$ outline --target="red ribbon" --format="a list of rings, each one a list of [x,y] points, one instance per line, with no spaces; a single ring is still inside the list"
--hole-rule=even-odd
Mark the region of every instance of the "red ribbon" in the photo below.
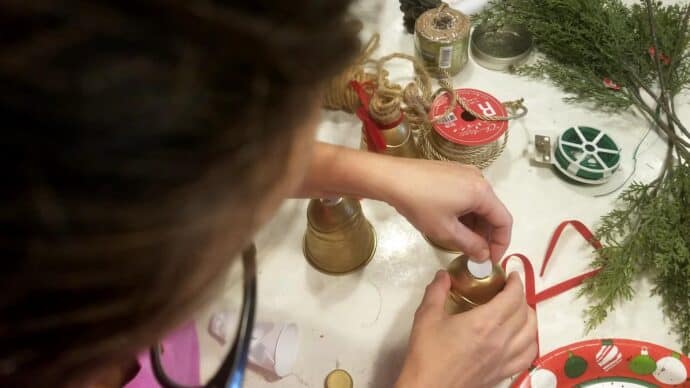
[[[366,92],[362,83],[353,80],[350,81],[350,85],[355,91],[359,97],[361,104],[359,108],[357,109],[356,114],[363,123],[365,136],[366,136],[368,148],[371,151],[381,153],[385,152],[387,145],[380,131],[394,128],[400,125],[403,120],[402,114],[399,119],[392,123],[385,125],[378,124],[371,116],[369,112],[370,97]]]
[[[537,304],[558,295],[570,290],[582,284],[585,280],[594,276],[601,270],[595,269],[570,279],[548,288],[536,294],[534,269],[530,261],[525,255],[519,254],[512,254],[503,259],[501,265],[505,271],[511,258],[516,257],[521,261],[525,275],[525,291],[527,304],[536,311]],[[542,277],[551,258],[554,250],[565,228],[570,225],[574,227],[586,241],[597,250],[602,249],[602,244],[597,240],[592,232],[582,223],[576,220],[563,221],[556,229],[548,246],[547,251],[540,272],[540,277]],[[539,341],[537,337],[537,344],[539,347]]]

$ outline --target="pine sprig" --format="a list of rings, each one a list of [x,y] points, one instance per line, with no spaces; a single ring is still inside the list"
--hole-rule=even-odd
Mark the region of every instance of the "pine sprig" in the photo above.
[[[665,5],[647,0],[629,7],[618,0],[494,0],[492,7],[478,17],[479,21],[496,25],[521,24],[528,27],[543,58],[533,65],[517,69],[517,74],[549,80],[566,92],[565,100],[574,103],[585,103],[594,109],[621,112],[635,106],[669,144],[667,159],[659,178],[650,183],[633,183],[621,194],[616,208],[602,218],[597,230],[597,236],[605,246],[596,255],[591,266],[603,269],[598,275],[586,281],[579,294],[589,298],[592,304],[587,311],[587,330],[598,326],[618,304],[631,299],[636,293],[636,281],[642,276],[648,276],[653,282],[652,293],[660,296],[665,314],[678,334],[684,352],[690,352],[690,140],[690,132],[677,116],[674,98],[682,91],[690,89],[690,36],[689,32],[690,5]]]

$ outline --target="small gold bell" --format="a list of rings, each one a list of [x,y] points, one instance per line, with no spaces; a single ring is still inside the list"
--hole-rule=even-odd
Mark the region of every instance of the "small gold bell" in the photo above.
[[[472,261],[467,255],[462,255],[457,258],[449,265],[448,269],[451,279],[451,288],[449,296],[446,302],[446,311],[451,314],[455,314],[468,311],[475,307],[488,302],[504,288],[506,280],[506,275],[500,266],[494,264],[489,261],[481,262]]]
[[[401,102],[399,97],[393,97],[377,93],[374,93],[369,104],[369,115],[379,126],[377,129],[386,145],[385,154],[401,157],[412,158],[419,158],[419,153],[418,148],[411,130],[404,122],[401,107]],[[368,149],[366,132],[367,128],[366,123],[362,128],[361,149]]]
[[[358,200],[345,197],[340,197],[333,199],[314,199],[310,201],[307,212],[308,225],[304,240],[304,254],[309,263],[320,271],[331,274],[344,274],[358,269],[367,264],[374,254],[377,241],[374,229],[364,216]]]
[[[381,130],[380,131],[386,144],[385,154],[393,156],[411,158],[418,158],[419,154],[418,149],[411,132],[405,124],[401,124],[393,128]],[[366,136],[363,131],[362,135],[360,148],[365,151],[368,147]]]

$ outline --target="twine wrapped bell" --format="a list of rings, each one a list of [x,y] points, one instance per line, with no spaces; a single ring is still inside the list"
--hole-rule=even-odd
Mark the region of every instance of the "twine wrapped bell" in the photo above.
[[[451,314],[456,314],[468,311],[475,307],[488,302],[496,295],[503,290],[506,282],[506,275],[500,266],[494,264],[489,261],[481,262],[472,261],[467,255],[462,255],[457,258],[449,265],[448,269],[451,279],[451,289],[445,307],[447,312]]]
[[[388,155],[409,158],[419,158],[418,148],[411,130],[403,121],[404,117],[401,108],[401,91],[398,91],[387,83],[387,87],[385,91],[380,90],[374,93],[369,103],[368,112],[368,117],[376,124],[371,127],[371,121],[365,121],[362,128],[361,149],[368,149],[374,151],[382,152]],[[367,137],[374,135],[366,131],[377,131],[385,144],[385,149],[379,150],[369,146]]]
[[[314,199],[310,201],[307,212],[308,225],[304,240],[304,254],[309,263],[320,271],[331,274],[343,274],[354,271],[366,265],[373,256],[377,241],[374,229],[364,216],[358,200],[345,197],[331,199]]]
[[[407,125],[402,123],[399,125],[390,129],[381,130],[380,132],[386,144],[385,154],[393,156],[411,158],[419,158],[419,153],[411,131]],[[360,148],[363,150],[368,150],[368,145],[365,134],[362,134],[361,144]]]

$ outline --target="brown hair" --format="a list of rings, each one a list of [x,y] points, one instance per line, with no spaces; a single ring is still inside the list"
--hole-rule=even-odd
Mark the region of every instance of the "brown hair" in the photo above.
[[[338,71],[357,50],[356,33],[344,17],[349,0],[233,1],[170,0],[48,1],[1,0],[0,5],[0,117],[3,129],[0,156],[3,174],[0,209],[0,247],[2,254],[0,309],[0,386],[54,386],[147,346],[189,314],[250,237],[240,231],[255,229],[255,210],[264,193],[268,193],[283,172],[293,138],[320,84]]]

